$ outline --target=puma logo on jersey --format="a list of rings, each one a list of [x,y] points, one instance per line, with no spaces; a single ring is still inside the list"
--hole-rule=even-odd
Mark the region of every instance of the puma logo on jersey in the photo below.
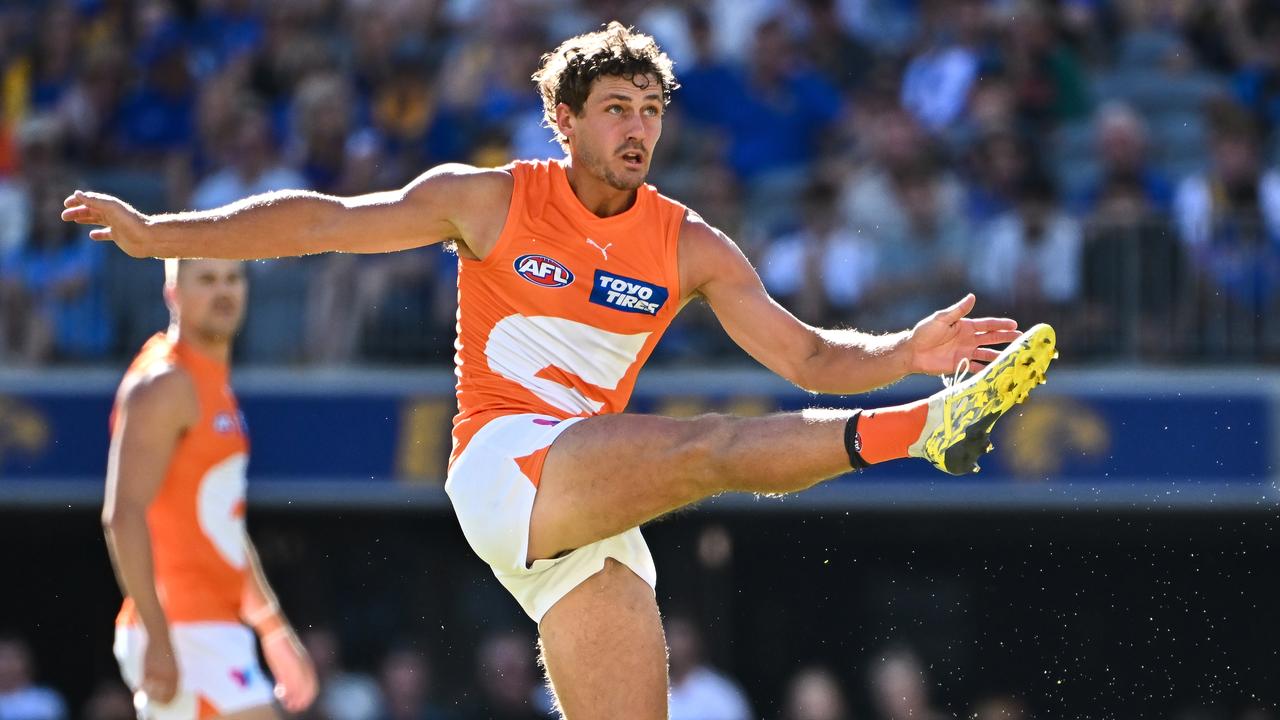
[[[230,412],[224,411],[216,414],[213,420],[213,427],[214,431],[220,434],[227,434],[236,432],[247,433],[247,424],[242,410],[234,414]]]
[[[608,258],[607,250],[611,247],[613,243],[609,243],[602,247],[596,243],[593,239],[587,238],[586,243],[594,247],[600,251],[607,262]]]
[[[220,434],[225,434],[233,432],[237,428],[235,418],[228,412],[220,412],[213,418],[213,427],[215,431]]]
[[[514,263],[515,270],[521,277],[530,282],[541,287],[558,288],[570,285],[574,279],[574,274],[564,265],[555,259],[539,254],[526,254],[517,258]]]
[[[589,302],[626,312],[656,315],[669,297],[669,289],[636,279],[596,270]]]

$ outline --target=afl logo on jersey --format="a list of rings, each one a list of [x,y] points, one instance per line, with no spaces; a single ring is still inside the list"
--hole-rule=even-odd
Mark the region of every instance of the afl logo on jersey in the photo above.
[[[564,265],[555,259],[539,254],[526,254],[517,258],[514,263],[515,271],[524,279],[538,286],[552,288],[558,288],[570,285],[574,280],[574,274]]]

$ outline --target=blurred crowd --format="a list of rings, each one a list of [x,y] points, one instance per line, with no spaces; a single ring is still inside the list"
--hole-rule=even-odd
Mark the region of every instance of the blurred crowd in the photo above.
[[[767,710],[755,705],[739,683],[704,660],[699,632],[689,617],[675,615],[665,621],[670,652],[670,720],[846,720],[941,720],[961,716],[969,720],[1028,720],[1037,716],[1029,700],[1016,694],[996,692],[980,696],[968,707],[947,711],[932,700],[927,668],[912,647],[900,644],[888,646],[865,660],[863,676],[818,664],[784,671],[789,678],[778,709]],[[412,643],[391,646],[370,674],[345,664],[338,634],[325,627],[305,630],[302,638],[315,662],[321,687],[317,702],[294,720],[549,720],[559,717],[536,664],[533,638],[518,632],[494,633],[478,643],[472,683],[460,688],[442,687],[429,654]],[[0,637],[0,717],[11,720],[135,720],[132,699],[124,685],[113,678],[102,679],[77,713],[72,713],[56,690],[36,684],[30,648],[19,637]],[[1170,720],[1276,720],[1276,716],[1259,705],[1233,713],[1221,706],[1190,706],[1172,715]],[[1042,707],[1040,717],[1058,717],[1057,713]]]
[[[1267,360],[1280,356],[1280,218],[1280,5],[1269,0],[598,0],[15,0],[0,6],[0,359],[8,364],[116,362],[165,322],[158,263],[133,261],[57,219],[61,200],[75,186],[117,194],[145,212],[215,207],[253,193],[292,187],[351,195],[398,186],[432,165],[453,160],[495,166],[514,158],[559,157],[529,78],[543,51],[615,17],[655,36],[675,61],[679,82],[650,179],[736,238],[756,264],[771,292],[809,323],[899,329],[974,289],[982,312],[1055,323],[1072,356],[1130,360]],[[452,356],[456,261],[438,247],[389,256],[324,256],[252,263],[252,308],[238,354],[255,363],[447,362]],[[732,350],[705,310],[691,309],[660,348],[658,360],[721,360]]]

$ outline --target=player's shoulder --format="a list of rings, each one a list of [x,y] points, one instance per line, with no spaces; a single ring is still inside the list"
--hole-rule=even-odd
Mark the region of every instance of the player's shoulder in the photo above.
[[[434,177],[446,182],[464,186],[485,187],[510,187],[513,182],[513,164],[497,167],[480,167],[462,163],[446,163],[437,166],[424,173],[424,177]]]
[[[415,195],[427,200],[445,200],[449,203],[490,203],[504,196],[509,197],[515,183],[510,167],[484,168],[461,163],[446,163],[427,170],[410,183],[406,189],[408,197],[412,199]]]
[[[681,251],[697,251],[701,250],[714,251],[726,249],[734,244],[725,233],[708,222],[698,213],[691,209],[685,208],[680,234]]]
[[[411,207],[423,210],[429,215],[448,218],[452,230],[446,238],[458,241],[459,254],[472,260],[484,257],[499,237],[515,192],[515,179],[511,167],[484,168],[460,163],[451,163],[437,166],[419,176],[407,187],[404,199]]]
[[[191,418],[198,413],[198,396],[195,378],[191,372],[176,361],[168,359],[154,362],[138,372],[132,374],[122,383],[118,397],[119,405],[127,414],[170,415],[181,419]]]
[[[510,182],[512,177],[512,169],[515,163],[497,167],[483,167],[462,163],[445,163],[437,166],[428,172],[448,177],[480,183],[485,182]]]
[[[687,288],[686,294],[690,295],[701,292],[708,283],[719,279],[732,278],[737,279],[750,278],[755,273],[739,248],[728,235],[708,222],[694,210],[686,210],[680,231],[678,260],[681,278],[681,287]]]

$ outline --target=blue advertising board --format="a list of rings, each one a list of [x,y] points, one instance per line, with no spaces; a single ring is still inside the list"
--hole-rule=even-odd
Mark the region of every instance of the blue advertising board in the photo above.
[[[956,478],[939,474],[918,460],[895,461],[836,481],[846,494],[875,487],[880,496],[917,500],[923,483],[947,497],[993,498],[1007,488],[1052,488],[1085,487],[1119,502],[1133,499],[1135,486],[1146,499],[1165,492],[1190,493],[1207,501],[1223,492],[1264,501],[1271,496],[1276,445],[1272,414],[1275,379],[1251,383],[1224,376],[1196,375],[1194,384],[1172,376],[1097,374],[1082,378],[1063,373],[1000,423],[994,437],[995,451],[985,458],[980,474]],[[235,381],[252,440],[250,475],[256,486],[295,483],[347,483],[354,494],[376,485],[439,487],[450,450],[449,428],[453,412],[452,375],[446,374],[352,372],[307,376],[246,373]],[[113,378],[107,375],[70,382],[56,376],[0,380],[0,489],[7,483],[100,482],[105,466]],[[678,416],[717,411],[748,415],[810,407],[871,407],[917,399],[936,388],[922,379],[862,397],[830,398],[805,394],[761,372],[657,372],[642,378],[630,410]]]

